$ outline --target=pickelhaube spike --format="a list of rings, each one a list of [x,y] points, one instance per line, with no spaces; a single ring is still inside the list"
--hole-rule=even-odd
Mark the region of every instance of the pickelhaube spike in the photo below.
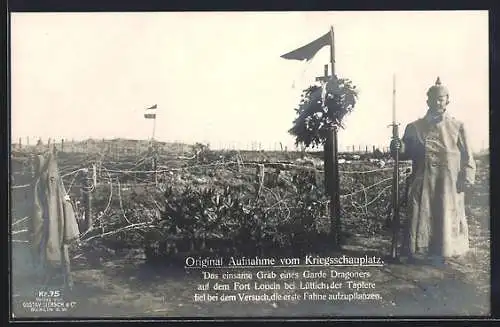
[[[443,87],[441,80],[439,76],[438,76],[436,80],[435,85],[431,86],[428,90],[427,95],[429,97],[447,96],[449,95],[448,90],[444,85]]]

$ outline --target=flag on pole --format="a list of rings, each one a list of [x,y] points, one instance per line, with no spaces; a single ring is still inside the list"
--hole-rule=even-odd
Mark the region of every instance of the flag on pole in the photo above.
[[[157,104],[154,105],[146,109],[146,111],[144,115],[144,118],[149,119],[156,119],[156,114]]]
[[[297,49],[285,54],[280,57],[282,58],[292,60],[305,60],[309,61],[315,56],[317,52],[323,48],[323,47],[331,44],[330,31],[319,38]]]

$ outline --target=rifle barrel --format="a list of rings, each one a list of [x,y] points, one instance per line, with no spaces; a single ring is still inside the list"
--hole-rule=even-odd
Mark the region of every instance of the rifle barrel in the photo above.
[[[396,119],[396,77],[394,73],[393,78],[393,89],[392,106],[392,121],[395,126],[397,120]],[[393,133],[394,135],[394,132]]]
[[[397,249],[398,247],[399,231],[400,227],[399,206],[399,151],[396,151],[394,158],[393,182],[392,189],[392,200],[393,204],[392,221],[392,234],[391,255],[392,259],[398,259],[398,253]],[[393,78],[393,88],[392,111],[393,121],[392,128],[392,135],[394,140],[399,140],[399,134],[398,125],[396,119],[396,77],[394,73]]]

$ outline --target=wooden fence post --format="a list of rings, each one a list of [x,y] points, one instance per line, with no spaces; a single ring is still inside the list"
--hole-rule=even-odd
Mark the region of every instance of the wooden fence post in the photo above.
[[[91,184],[94,179],[92,175],[93,169],[87,169],[84,173],[84,178],[82,190],[85,215],[84,232],[88,231],[92,227],[93,223],[92,218],[92,197],[91,193],[92,189],[92,185]]]
[[[256,191],[256,197],[259,198],[264,181],[265,177],[265,168],[264,164],[258,164],[256,168],[256,185],[257,183]]]
[[[239,150],[236,157],[237,165],[237,172],[240,173],[241,171],[242,162],[242,158]]]
[[[158,184],[158,180],[157,165],[157,153],[155,148],[153,148],[152,157],[152,166],[154,173],[154,178],[155,186],[159,185]]]
[[[32,180],[35,176],[35,157],[36,156],[32,155],[30,157],[30,164],[31,174]]]
[[[97,185],[97,168],[95,163],[93,164],[92,165],[92,172],[93,184],[93,188],[95,189]]]

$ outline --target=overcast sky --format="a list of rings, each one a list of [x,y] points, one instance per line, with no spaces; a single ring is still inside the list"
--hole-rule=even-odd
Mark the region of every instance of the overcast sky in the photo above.
[[[426,112],[425,92],[438,75],[451,92],[450,114],[466,122],[475,150],[489,145],[488,16],[486,11],[450,11],[446,12],[347,12],[131,13],[12,13],[11,20],[12,137],[35,140],[39,137],[60,139],[113,138],[117,137],[147,139],[152,134],[152,120],[143,119],[144,108],[158,103],[156,138],[164,141],[209,142],[212,148],[230,145],[246,149],[254,142],[261,142],[263,147],[272,148],[279,142],[292,147],[295,140],[287,133],[295,117],[294,107],[299,103],[301,91],[323,73],[323,65],[329,62],[329,48],[323,48],[309,64],[280,58],[284,54],[321,36],[334,26],[336,45],[336,71],[340,78],[351,78],[361,91],[355,111],[346,119],[346,129],[339,133],[339,149],[354,145],[387,145],[391,137],[392,83],[393,72],[397,79],[397,117],[403,127]]]

